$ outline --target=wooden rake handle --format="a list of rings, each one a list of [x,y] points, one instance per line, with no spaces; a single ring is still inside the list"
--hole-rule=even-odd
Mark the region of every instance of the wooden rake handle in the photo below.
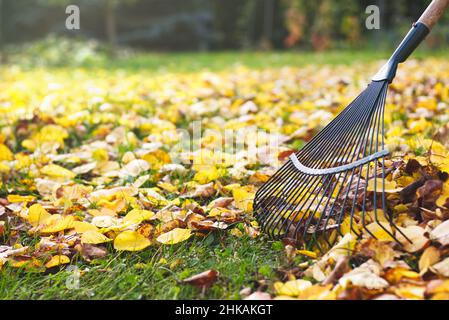
[[[449,5],[449,0],[433,0],[418,20],[418,22],[425,24],[428,28],[430,31],[436,23],[441,17],[446,9]]]

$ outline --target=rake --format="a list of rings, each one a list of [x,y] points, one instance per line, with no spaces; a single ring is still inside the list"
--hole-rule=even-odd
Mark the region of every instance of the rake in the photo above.
[[[255,216],[264,231],[272,238],[285,238],[296,244],[315,244],[319,248],[326,244],[330,246],[336,241],[338,234],[343,235],[342,229],[361,238],[363,230],[376,239],[374,230],[382,230],[397,242],[397,233],[408,239],[394,223],[391,210],[386,203],[385,188],[385,180],[390,173],[385,164],[385,159],[389,154],[384,145],[384,109],[388,86],[395,77],[398,64],[404,62],[423,40],[440,17],[449,4],[449,0],[433,0],[419,19],[412,27],[385,65],[377,72],[365,90],[357,97],[333,120],[300,150],[291,154],[289,159],[256,193],[253,205]]]

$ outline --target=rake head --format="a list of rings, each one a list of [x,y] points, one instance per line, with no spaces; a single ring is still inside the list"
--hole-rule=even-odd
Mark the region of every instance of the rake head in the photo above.
[[[388,86],[394,78],[398,64],[404,61],[426,36],[430,30],[424,24],[416,22],[388,61],[379,71],[365,90],[330,123],[300,150],[290,156],[289,160],[257,191],[253,206],[255,215],[264,231],[274,238],[285,237],[299,243],[308,242],[319,237],[331,246],[339,235],[350,232],[357,236],[361,236],[364,230],[373,237],[381,230],[395,240],[398,233],[408,239],[394,223],[385,196],[385,180],[389,173],[385,165],[385,158],[389,153],[384,148],[384,109]],[[319,240],[313,242],[320,248]]]
[[[287,237],[297,241],[307,240],[311,237],[323,234],[325,240],[331,245],[337,233],[342,234],[342,225],[344,221],[345,232],[351,230],[356,236],[361,234],[360,225],[369,233],[373,233],[365,226],[375,222],[393,238],[396,227],[392,220],[385,198],[385,182],[386,173],[384,157],[389,153],[384,148],[384,126],[383,122],[385,101],[389,81],[373,81],[363,92],[301,150],[291,155],[289,160],[256,192],[254,211],[264,231],[273,237]]]

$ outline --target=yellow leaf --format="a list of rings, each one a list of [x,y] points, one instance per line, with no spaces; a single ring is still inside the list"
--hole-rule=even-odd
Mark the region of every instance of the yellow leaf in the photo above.
[[[312,286],[312,282],[305,280],[299,279],[297,280],[291,280],[284,283],[280,282],[275,282],[274,284],[274,288],[277,294],[280,295],[293,296],[297,296],[306,289]]]
[[[64,264],[66,264],[70,262],[70,258],[65,255],[56,255],[52,257],[50,261],[48,261],[45,265],[46,268],[50,268]]]
[[[374,191],[376,188],[376,192],[382,192],[383,188],[383,183],[382,179],[378,178],[377,180],[376,178],[376,186],[374,183],[374,179],[370,179],[368,183],[367,190],[370,191]],[[402,190],[403,188],[397,186],[396,182],[392,181],[384,180],[385,181],[384,188],[386,189],[384,189],[386,193],[396,193]]]
[[[44,166],[40,171],[42,174],[53,178],[71,179],[75,177],[76,175],[75,173],[58,165],[52,164],[51,164]]]
[[[420,133],[424,131],[426,129],[430,127],[431,127],[432,124],[423,117],[422,117],[418,120],[409,120],[408,123],[408,127],[411,133]]]
[[[73,223],[73,227],[77,233],[83,233],[87,231],[98,231],[98,228],[94,225],[91,224],[87,222],[81,221],[74,221]]]
[[[62,216],[58,214],[54,214],[56,215],[51,215],[45,222],[45,223],[44,227],[39,231],[42,233],[56,233],[64,230],[73,228],[74,217],[72,216]]]
[[[436,247],[430,246],[424,250],[419,261],[419,265],[420,275],[422,275],[427,272],[430,266],[431,266],[439,261],[440,257],[440,253],[438,249]]]
[[[81,241],[82,243],[93,244],[98,244],[108,242],[113,240],[111,239],[110,239],[99,232],[97,231],[92,230],[88,230],[83,233],[81,237]]]
[[[148,220],[155,215],[154,214],[154,213],[148,210],[134,209],[133,209],[124,217],[123,222],[135,224],[137,224],[143,221]]]
[[[160,235],[156,240],[161,243],[164,244],[175,244],[186,240],[190,238],[191,234],[191,230],[189,229],[176,228],[166,233]]]
[[[34,204],[29,208],[28,213],[28,221],[31,225],[35,227],[39,225],[44,224],[47,219],[52,216],[39,204]]]
[[[381,222],[377,223],[378,222],[374,222],[366,226],[366,229],[372,233],[376,239],[381,240],[394,241],[394,239],[389,233],[393,234],[392,230],[389,224],[385,222]]]
[[[108,155],[107,150],[103,149],[96,149],[96,150],[92,152],[92,157],[94,160],[101,161],[105,161],[109,160],[109,159]]]
[[[209,166],[208,168],[197,172],[192,180],[196,181],[201,184],[206,184],[219,178],[220,176],[220,171],[214,166]]]
[[[8,195],[7,198],[8,202],[13,203],[27,202],[31,202],[35,200],[36,199],[34,196],[30,196],[12,195]]]
[[[177,187],[171,184],[172,183],[164,182],[158,182],[157,185],[158,187],[171,193],[177,192]]]
[[[211,209],[208,215],[209,217],[213,217],[220,216],[225,213],[229,213],[232,211],[226,208],[220,207],[216,207]]]
[[[317,258],[317,253],[313,252],[314,251],[304,250],[296,250],[296,253],[299,254],[310,257],[310,258],[315,259]]]
[[[342,234],[350,233],[353,234],[360,234],[360,231],[356,221],[349,216],[347,216],[342,221],[340,229]]]
[[[252,212],[253,208],[253,202],[255,195],[254,189],[250,186],[242,186],[244,187],[239,187],[232,190],[232,194],[236,204],[236,207],[243,210],[247,212]]]
[[[13,160],[13,154],[7,146],[1,143],[0,144],[0,161],[5,161],[3,160],[9,161]]]
[[[445,207],[446,201],[449,197],[449,182],[445,182],[443,185],[442,192],[436,201],[436,205],[440,207]],[[449,173],[449,170],[447,170],[448,171]]]
[[[114,249],[121,251],[138,251],[142,250],[151,245],[151,241],[137,232],[132,230],[125,230],[118,235],[114,240]]]
[[[328,285],[324,286],[319,285],[315,285],[308,287],[301,292],[298,296],[298,299],[303,300],[336,300],[337,296],[337,294],[333,291],[331,291],[332,287],[332,283]]]
[[[141,158],[146,161],[150,164],[152,169],[158,170],[165,164],[171,163],[171,159],[168,153],[162,150],[156,150],[146,154]]]

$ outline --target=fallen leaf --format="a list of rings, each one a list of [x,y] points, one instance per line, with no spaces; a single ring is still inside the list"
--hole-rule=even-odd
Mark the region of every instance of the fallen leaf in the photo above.
[[[7,196],[7,200],[9,203],[32,202],[37,198],[33,196],[24,196],[11,194]]]
[[[211,269],[213,270],[208,270],[201,273],[185,279],[181,282],[192,285],[199,288],[208,288],[212,286],[217,280],[219,275],[218,271]]]
[[[117,235],[117,236],[114,240],[114,249],[121,251],[138,251],[142,250],[151,245],[151,241],[143,236],[137,232],[132,230],[126,230]]]
[[[73,225],[74,230],[78,233],[83,233],[87,231],[98,231],[98,228],[94,225],[90,223],[82,221],[74,221],[72,225]]]
[[[124,222],[137,224],[142,222],[143,221],[151,219],[154,215],[154,213],[148,210],[134,209],[129,212],[126,215],[123,219]]]
[[[89,261],[93,259],[102,258],[106,256],[107,254],[107,250],[101,247],[96,246],[91,244],[82,244],[81,247],[81,254],[83,258]]]
[[[47,219],[46,219],[44,224],[42,228],[41,227],[40,232],[44,234],[55,233],[69,229],[73,228],[74,217],[72,216],[63,216],[56,214],[57,215],[52,215]]]
[[[39,204],[33,204],[28,210],[28,221],[31,225],[35,227],[39,225],[44,224],[47,219],[52,216]]]
[[[430,238],[432,241],[436,241],[440,243],[440,244],[444,246],[448,244],[449,244],[449,220],[447,220],[440,224],[430,232]]]
[[[45,266],[46,268],[50,268],[55,267],[61,265],[70,263],[70,258],[65,255],[56,255],[52,256],[51,260],[46,263]]]
[[[416,252],[421,250],[425,247],[430,243],[429,239],[425,235],[425,230],[418,226],[410,226],[405,228],[397,227],[401,232],[397,232],[396,236],[398,240],[403,246],[406,251],[411,253]]]
[[[174,228],[174,229],[168,232],[164,233],[157,237],[157,241],[163,244],[168,244],[172,245],[186,240],[189,239],[192,234],[190,229]]]
[[[213,182],[210,182],[210,183],[202,185],[197,186],[195,190],[190,196],[194,198],[209,198],[213,196],[216,192]]]
[[[422,254],[419,260],[419,265],[420,275],[424,274],[428,271],[429,267],[436,263],[440,260],[440,254],[439,250],[435,247],[431,246],[427,248],[426,248]]]
[[[252,206],[255,195],[255,193],[252,187],[250,186],[246,186],[242,187],[239,187],[232,190],[232,194],[235,202],[236,203],[236,207],[247,212],[252,212]]]
[[[379,276],[381,268],[379,264],[378,264],[372,260],[368,260],[368,261],[341,277],[338,282],[344,288],[351,284],[355,286],[365,287],[369,289],[380,289],[387,288],[389,285],[387,281]]]
[[[58,165],[52,164],[50,164],[45,166],[39,171],[44,175],[52,178],[59,179],[73,179],[76,175],[76,174],[69,170]]]
[[[244,300],[272,300],[270,294],[263,292],[257,291],[252,293],[251,294],[244,298]]]
[[[291,280],[284,283],[280,282],[275,282],[274,284],[274,288],[277,295],[282,295],[294,297],[297,296],[303,291],[308,288],[312,286],[312,283],[309,281],[301,279],[296,279],[298,280]]]
[[[437,274],[445,277],[449,277],[449,257],[429,267],[429,269],[433,272]]]
[[[81,237],[81,243],[86,244],[99,244],[107,242],[112,241],[112,239],[110,239],[99,232],[94,230],[88,230],[83,233]]]

